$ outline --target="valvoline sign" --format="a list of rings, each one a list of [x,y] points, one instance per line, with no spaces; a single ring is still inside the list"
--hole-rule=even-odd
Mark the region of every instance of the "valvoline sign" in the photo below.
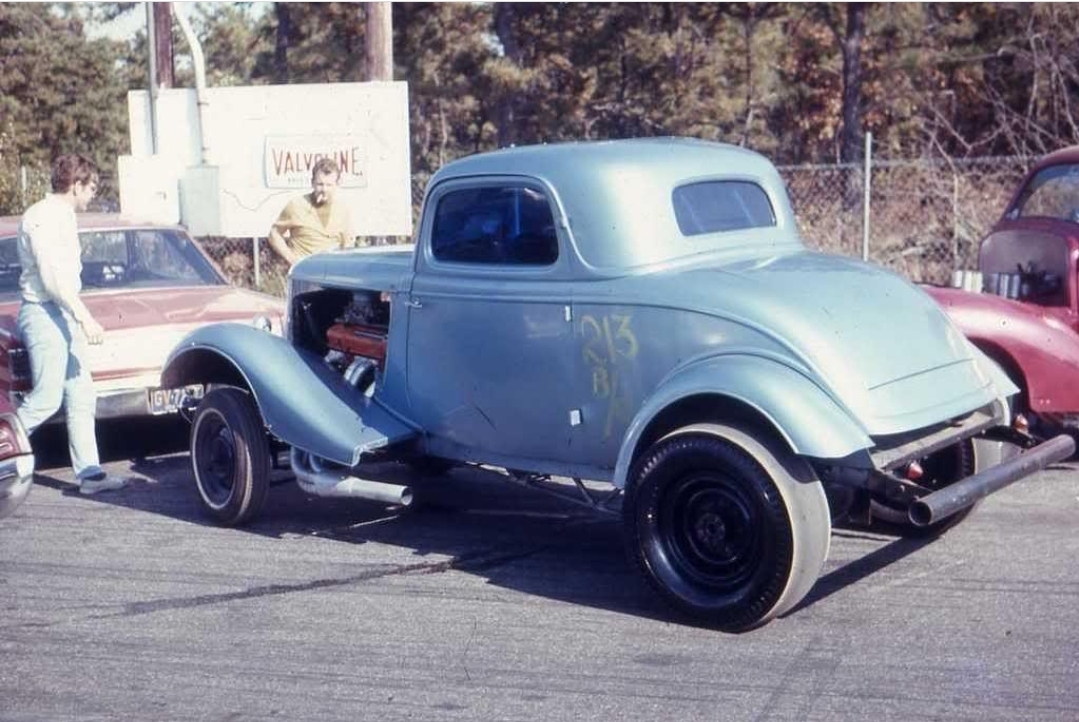
[[[345,188],[361,188],[367,185],[366,151],[361,137],[354,135],[290,135],[286,136],[266,136],[265,141],[264,164],[264,179],[267,188],[309,188],[311,183],[311,169],[320,158],[331,157],[341,170],[339,185]]]

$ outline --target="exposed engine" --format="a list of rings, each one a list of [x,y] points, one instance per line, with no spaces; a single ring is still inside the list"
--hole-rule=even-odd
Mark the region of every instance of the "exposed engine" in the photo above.
[[[390,311],[388,299],[384,293],[364,290],[353,292],[327,289],[307,293],[297,299],[293,309],[297,340],[302,345],[323,355],[325,362],[343,376],[348,383],[364,393],[372,392],[385,364]]]

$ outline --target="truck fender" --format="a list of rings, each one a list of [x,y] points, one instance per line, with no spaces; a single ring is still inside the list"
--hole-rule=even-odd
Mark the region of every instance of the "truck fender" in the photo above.
[[[962,333],[978,348],[1013,366],[1022,374],[1031,410],[1040,413],[1072,412],[1079,409],[1079,386],[1073,382],[1079,372],[1079,335],[1068,325],[1054,316],[1020,302],[989,294],[974,294],[953,289],[932,287],[926,289],[945,310]]]
[[[253,396],[267,430],[281,441],[325,459],[351,467],[359,463],[361,454],[415,436],[416,430],[397,415],[351,386],[316,354],[294,346],[285,339],[243,324],[223,323],[202,327],[187,335],[169,355],[162,372],[162,384],[167,389],[199,383],[226,383],[245,386]]]
[[[633,460],[644,450],[638,448],[653,420],[667,408],[684,399],[702,395],[719,396],[738,401],[753,409],[766,419],[797,455],[833,459],[847,457],[874,445],[869,436],[850,414],[802,372],[769,358],[742,354],[730,354],[700,359],[680,367],[665,378],[642,406],[628,427],[619,452],[614,474],[614,484],[624,489]]]

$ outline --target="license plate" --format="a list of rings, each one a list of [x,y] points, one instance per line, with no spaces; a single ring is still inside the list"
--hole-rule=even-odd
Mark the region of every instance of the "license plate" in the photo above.
[[[190,399],[195,400],[202,398],[204,390],[202,385],[190,385],[182,388],[166,389],[152,389],[148,390],[150,413],[156,415],[175,413]]]

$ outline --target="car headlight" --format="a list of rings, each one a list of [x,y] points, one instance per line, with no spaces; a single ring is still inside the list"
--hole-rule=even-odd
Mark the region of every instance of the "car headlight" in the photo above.
[[[272,321],[269,316],[259,315],[252,318],[252,326],[268,333],[272,333],[273,327]]]

